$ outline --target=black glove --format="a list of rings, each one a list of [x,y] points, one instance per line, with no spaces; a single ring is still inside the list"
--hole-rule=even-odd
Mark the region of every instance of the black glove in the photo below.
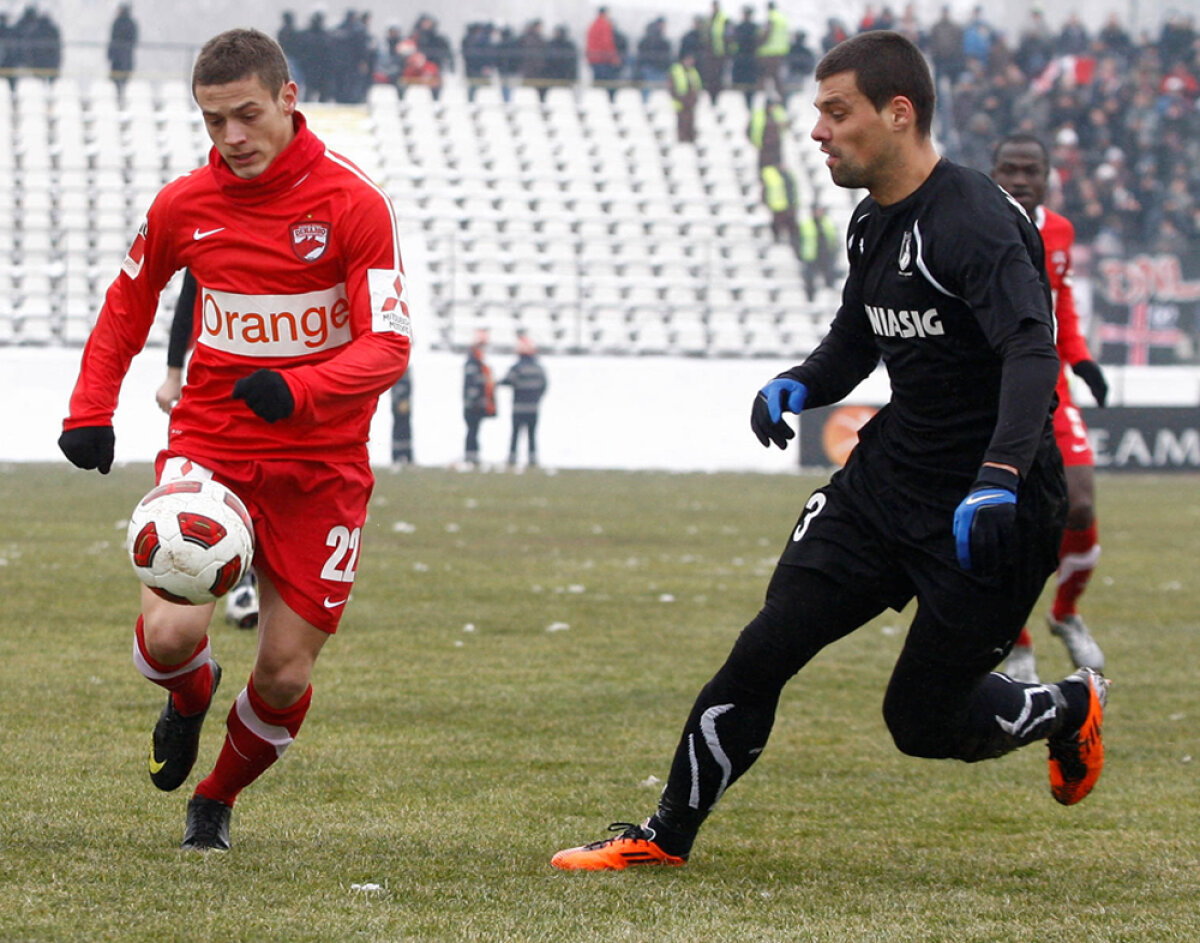
[[[232,394],[234,399],[242,399],[253,412],[261,418],[270,423],[289,417],[293,412],[295,405],[294,399],[282,375],[276,371],[268,369],[260,369],[248,376],[241,378],[235,383]]]
[[[97,469],[102,474],[109,474],[114,456],[115,435],[112,426],[106,425],[81,427],[63,431],[58,440],[59,448],[71,463],[84,470]]]
[[[958,563],[964,570],[987,575],[998,570],[1010,552],[1016,517],[1018,476],[1012,472],[993,466],[982,466],[969,492],[956,509],[952,520]]]
[[[1108,393],[1108,385],[1100,366],[1094,360],[1084,360],[1072,365],[1073,372],[1085,382],[1100,409],[1105,407]]]
[[[796,434],[782,417],[785,411],[799,415],[803,410],[807,395],[807,386],[789,377],[777,377],[764,386],[756,396],[752,407],[751,424],[752,430],[763,446],[768,447],[772,442],[781,449],[786,449],[788,441]]]

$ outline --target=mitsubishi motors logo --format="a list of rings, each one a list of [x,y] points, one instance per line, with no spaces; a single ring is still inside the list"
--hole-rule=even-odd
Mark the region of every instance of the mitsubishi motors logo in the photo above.
[[[372,315],[372,330],[376,332],[391,332],[412,339],[412,325],[409,313],[405,274],[398,266],[393,269],[368,269],[368,283]]]
[[[305,262],[315,262],[323,255],[327,247],[331,227],[328,223],[320,222],[293,223],[290,228],[291,246],[297,258]]]

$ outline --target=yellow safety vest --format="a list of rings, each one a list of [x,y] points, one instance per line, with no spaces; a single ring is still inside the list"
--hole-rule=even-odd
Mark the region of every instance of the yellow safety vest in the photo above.
[[[689,67],[680,62],[675,62],[670,69],[670,77],[674,95],[679,96],[672,101],[676,110],[682,110],[683,104],[679,99],[686,95],[691,90],[699,90],[701,86],[701,81],[698,70],[694,66]]]
[[[788,20],[780,10],[774,9],[768,13],[768,31],[766,40],[759,47],[756,54],[760,57],[782,57],[787,55],[790,50],[789,29]]]
[[[819,230],[816,220],[810,215],[806,215],[799,221],[800,243],[800,255],[802,260],[808,262],[815,261],[818,255],[819,245],[819,239],[823,238],[832,245],[837,243],[838,237],[836,227],[831,218],[827,215],[822,219]]]
[[[818,230],[815,220],[810,216],[805,216],[799,221],[800,245],[800,256],[802,261],[809,262],[816,260],[818,252]]]
[[[718,10],[711,19],[709,35],[711,48],[714,54],[722,57],[726,55],[725,37],[728,18],[723,11]]]
[[[767,120],[769,112],[771,118],[782,127],[787,125],[788,121],[787,110],[781,105],[776,103],[767,108],[761,107],[757,108],[752,112],[749,133],[749,139],[756,149],[761,149]]]
[[[774,213],[785,212],[792,203],[789,198],[787,176],[774,165],[768,165],[762,169],[761,176],[764,187],[764,197],[767,207]]]

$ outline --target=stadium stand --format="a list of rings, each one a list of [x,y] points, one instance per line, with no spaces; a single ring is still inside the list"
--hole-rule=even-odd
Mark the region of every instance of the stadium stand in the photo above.
[[[350,156],[394,197],[406,241],[422,240],[428,270],[409,275],[427,280],[432,306],[424,338],[435,347],[462,348],[480,327],[490,328],[497,350],[509,349],[519,331],[527,331],[545,352],[709,356],[799,356],[812,348],[837,299],[804,300],[798,264],[788,247],[772,243],[768,217],[760,202],[755,153],[745,140],[745,96],[730,92],[699,111],[700,145],[676,144],[673,111],[664,89],[646,96],[633,89],[550,88],[542,102],[534,89],[481,86],[471,100],[450,82],[438,99],[425,87],[373,86],[363,106],[306,103],[308,118],[332,149]],[[0,169],[13,183],[0,197],[0,345],[82,344],[146,208],[162,184],[205,161],[209,142],[184,82],[131,79],[120,103],[110,82],[20,78],[10,91],[0,86]],[[798,162],[804,204],[820,194],[843,219],[854,196],[827,190],[818,162]],[[164,294],[150,344],[165,344],[177,289],[173,284]],[[794,139],[789,146],[799,156],[812,145]]]

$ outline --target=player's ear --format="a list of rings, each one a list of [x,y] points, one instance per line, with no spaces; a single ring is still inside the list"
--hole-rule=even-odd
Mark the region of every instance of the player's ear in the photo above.
[[[295,82],[290,80],[283,85],[281,90],[280,97],[283,107],[284,113],[290,116],[296,110],[298,103],[298,87]]]
[[[901,131],[916,125],[916,110],[910,99],[905,96],[897,95],[888,103],[888,120],[893,130]]]

